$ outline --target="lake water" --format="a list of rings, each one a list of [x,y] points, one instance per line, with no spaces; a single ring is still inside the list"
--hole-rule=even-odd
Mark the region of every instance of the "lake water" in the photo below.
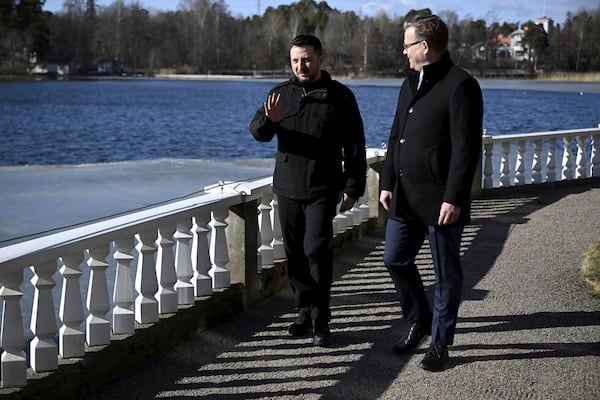
[[[248,130],[249,122],[276,80],[215,81],[192,80],[100,80],[95,81],[48,81],[0,83],[0,117],[2,121],[0,140],[0,166],[33,165],[87,164],[168,158],[201,159],[261,158],[272,157],[276,144],[255,143]],[[482,81],[485,106],[484,127],[490,135],[596,127],[600,122],[600,83],[577,83],[571,84],[516,81]],[[377,81],[355,80],[345,81],[355,93],[364,121],[368,147],[378,147],[387,141],[401,80]]]

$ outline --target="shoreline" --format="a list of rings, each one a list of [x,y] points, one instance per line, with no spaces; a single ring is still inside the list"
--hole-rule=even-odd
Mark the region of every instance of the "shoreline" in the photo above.
[[[199,74],[180,74],[165,72],[146,75],[72,75],[66,76],[30,75],[0,75],[0,83],[5,82],[52,80],[132,80],[154,79],[193,80],[256,81],[278,81],[288,79],[292,74],[272,74],[268,75],[260,74],[253,75],[247,74],[215,74],[211,73]],[[504,81],[527,82],[562,82],[585,83],[600,83],[600,72],[555,72],[547,73],[541,72],[534,76],[528,76],[524,74],[490,74],[482,76],[474,71],[465,69],[479,81]],[[349,81],[387,81],[404,80],[401,76],[390,76],[384,77],[368,76],[341,75],[333,73],[333,77],[338,80]],[[489,72],[496,72],[494,69]]]

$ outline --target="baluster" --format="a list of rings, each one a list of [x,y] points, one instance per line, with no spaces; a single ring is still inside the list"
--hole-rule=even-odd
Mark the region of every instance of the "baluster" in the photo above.
[[[158,282],[158,291],[155,298],[158,300],[159,314],[172,313],[176,312],[178,308],[177,301],[177,294],[174,287],[177,280],[173,248],[175,244],[173,238],[176,228],[174,224],[169,223],[168,225],[159,226],[158,249],[156,263],[156,267]]]
[[[591,176],[596,177],[600,176],[600,134],[592,135],[591,148],[592,148],[591,155]]]
[[[193,219],[195,223],[192,253],[192,263],[194,270],[194,279],[195,297],[208,296],[213,293],[212,286],[212,279],[209,274],[212,265],[210,259],[208,240],[208,234],[209,230],[208,225],[210,221],[210,212],[204,211]]]
[[[89,346],[106,345],[110,343],[110,323],[107,318],[107,314],[110,310],[106,271],[108,264],[106,260],[110,250],[108,245],[88,249],[89,257],[87,264],[90,268],[90,277],[87,298],[87,305],[89,312],[86,322],[86,338]]]
[[[283,239],[279,217],[277,196],[273,194],[273,199],[271,203],[272,208],[271,212],[271,216],[273,232],[273,239],[271,245],[274,251],[274,259],[282,259],[286,258],[285,250],[284,248]]]
[[[338,233],[342,233],[346,231],[346,230],[350,224],[350,221],[347,214],[345,213],[339,213],[339,208],[340,204],[338,204],[337,207],[338,211],[335,216],[333,220],[333,229],[334,234]]]
[[[546,173],[546,182],[556,182],[556,150],[557,144],[556,139],[550,139],[548,142],[547,170]]]
[[[228,215],[228,208],[217,208],[212,213],[212,219],[209,225],[212,227],[210,247],[210,253],[212,261],[212,267],[209,273],[213,280],[213,284],[214,288],[226,288],[230,286],[230,272],[226,267],[229,261],[226,234],[225,230],[228,225],[225,221]]]
[[[273,265],[274,261],[274,250],[271,244],[273,240],[273,233],[271,217],[271,208],[270,204],[272,200],[272,195],[270,192],[264,194],[261,199],[261,202],[258,208],[259,210],[259,222],[258,226],[261,240],[261,244],[258,250],[261,257],[261,265],[257,265],[257,272],[261,272],[262,266]]]
[[[491,136],[487,141],[484,135],[484,188],[489,189],[493,188],[493,165],[492,161],[493,149],[493,143],[491,140]]]
[[[576,167],[574,179],[578,179],[587,178],[587,162],[586,147],[585,147],[587,136],[577,136],[577,148]]]
[[[348,212],[347,212],[352,221],[352,225],[357,226],[361,224],[362,220],[362,213],[359,207],[358,206],[358,200]]]
[[[572,160],[573,158],[573,151],[572,153],[573,145],[573,138],[567,137],[563,137],[563,152],[562,169],[561,180],[568,180],[573,178],[573,172],[572,168],[573,164]]]
[[[502,145],[502,152],[500,172],[501,172],[500,179],[500,186],[511,186],[510,177],[510,161],[509,157],[511,142],[502,142],[501,147]]]
[[[113,333],[118,335],[135,334],[135,314],[133,310],[134,299],[132,278],[131,273],[131,262],[134,260],[133,251],[135,243],[133,236],[125,236],[115,240],[115,250],[113,257],[116,262],[116,267],[115,282],[113,294],[113,311],[112,324]]]
[[[515,185],[525,185],[525,153],[526,141],[517,141],[517,155],[515,171]]]
[[[177,294],[177,304],[186,305],[194,304],[194,286],[192,282],[194,271],[192,264],[192,254],[191,247],[193,236],[191,232],[192,224],[191,216],[186,218],[182,218],[177,221],[177,229],[174,236],[176,241],[175,264],[177,280],[175,284],[175,290]]]
[[[542,144],[543,140],[541,139],[536,139],[532,141],[533,147],[533,151],[532,174],[532,183],[542,183],[541,164],[541,156]]]
[[[0,360],[0,370],[2,387],[24,387],[27,383],[27,361],[24,349],[25,345],[25,336],[20,301],[23,294],[20,287],[23,283],[23,270],[12,271],[7,268],[2,268],[0,271],[0,295],[3,304],[2,323],[0,334],[0,346],[3,350]]]
[[[59,330],[59,354],[64,359],[82,357],[85,355],[85,333],[81,328],[84,318],[83,306],[81,292],[80,279],[82,275],[81,266],[83,262],[83,252],[62,256],[60,260],[62,264],[59,271],[63,279],[59,312],[59,315],[62,325]]]
[[[158,307],[158,302],[154,296],[158,290],[158,285],[157,281],[154,257],[156,250],[155,242],[157,238],[157,231],[153,230],[138,234],[139,242],[137,246],[138,254],[139,252],[135,283],[135,287],[138,292],[138,296],[135,300],[135,318],[138,323],[151,323],[158,322],[159,318]]]
[[[54,260],[30,267],[34,275],[31,280],[34,288],[34,298],[31,322],[31,329],[34,335],[33,339],[30,343],[30,363],[33,370],[38,372],[52,371],[58,369],[58,348],[53,339],[57,332],[57,327],[52,290],[56,286],[52,276],[57,271],[57,263],[56,260]]]
[[[358,200],[357,204],[361,221],[366,221],[369,219],[370,215],[370,209],[368,204],[370,196],[369,189],[368,179],[369,177],[367,173],[367,183],[365,186],[365,190],[363,194]]]

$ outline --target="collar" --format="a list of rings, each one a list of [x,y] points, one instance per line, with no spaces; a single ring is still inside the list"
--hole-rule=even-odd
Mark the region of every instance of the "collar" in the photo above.
[[[303,87],[306,91],[310,91],[319,88],[328,87],[332,80],[330,74],[325,70],[321,70],[321,75],[320,79],[315,82],[309,84],[305,84],[299,81],[297,77],[290,78],[290,82],[295,85]]]
[[[445,51],[440,59],[433,63],[423,66],[423,79],[421,85],[422,88],[430,87],[431,85],[440,80],[445,76],[450,68],[454,65],[451,59],[448,51]],[[420,72],[412,69],[405,69],[406,76],[414,93],[416,93],[416,89],[418,84]]]
[[[438,81],[442,79],[447,73],[450,68],[454,65],[451,59],[448,51],[445,51],[442,56],[439,60],[431,64],[425,65],[423,68],[424,77],[423,79],[423,83],[433,83]]]

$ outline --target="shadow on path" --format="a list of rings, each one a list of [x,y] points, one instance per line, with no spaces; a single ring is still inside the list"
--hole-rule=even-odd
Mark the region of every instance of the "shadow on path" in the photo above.
[[[415,356],[398,357],[391,352],[392,344],[404,334],[405,329],[393,285],[382,261],[384,243],[382,230],[367,235],[354,247],[345,249],[336,256],[336,277],[332,290],[332,329],[336,345],[327,349],[312,347],[312,337],[292,338],[286,332],[294,317],[291,291],[285,290],[247,311],[207,331],[200,332],[191,340],[137,372],[99,390],[88,400],[169,398],[180,399],[360,399],[399,398],[403,393],[388,393]],[[478,361],[531,359],[535,358],[600,356],[600,348],[597,342],[557,342],[544,337],[543,330],[557,327],[574,328],[600,325],[600,312],[582,312],[533,313],[522,315],[478,316],[468,315],[460,317],[457,334],[532,331],[531,341],[520,343],[459,344],[454,346],[451,367],[466,367]],[[516,195],[479,199],[473,203],[473,222],[465,230],[463,244],[465,278],[464,301],[483,301],[488,292],[475,287],[487,275],[504,249],[505,243],[515,225],[527,223],[529,214],[547,206],[578,190],[571,188],[538,194]],[[434,279],[427,244],[417,259],[425,283],[430,289]],[[421,357],[425,350],[420,348],[416,357]]]

